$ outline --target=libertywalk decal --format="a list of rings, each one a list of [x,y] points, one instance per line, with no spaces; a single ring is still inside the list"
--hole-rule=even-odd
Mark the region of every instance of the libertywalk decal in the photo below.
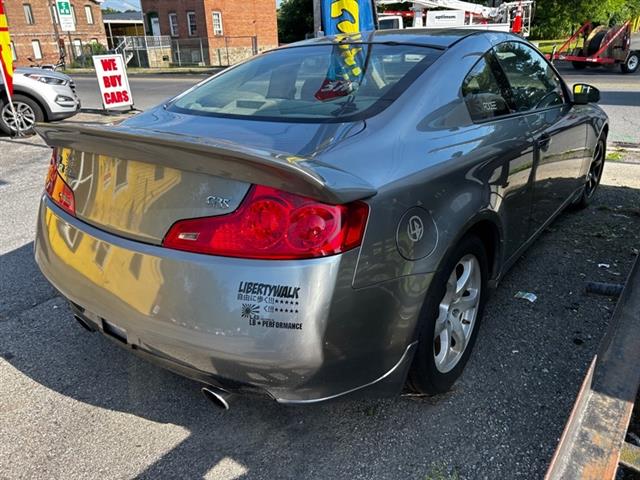
[[[250,327],[272,328],[294,330],[302,330],[302,323],[297,321],[300,310],[300,291],[301,287],[297,286],[241,281],[238,287],[237,300],[242,302],[241,317],[247,319]]]

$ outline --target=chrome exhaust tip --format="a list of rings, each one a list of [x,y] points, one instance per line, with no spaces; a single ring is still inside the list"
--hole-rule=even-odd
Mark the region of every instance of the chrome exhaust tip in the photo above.
[[[210,386],[202,387],[201,391],[205,397],[217,407],[224,410],[229,410],[230,406],[230,401],[232,394],[222,389]]]

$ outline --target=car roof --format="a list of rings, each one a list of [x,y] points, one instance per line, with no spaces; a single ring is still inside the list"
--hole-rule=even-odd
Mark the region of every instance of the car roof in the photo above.
[[[433,47],[439,49],[446,49],[452,46],[458,41],[471,35],[484,34],[489,33],[485,30],[467,29],[431,29],[412,28],[408,29],[388,30],[381,30],[364,32],[360,34],[345,34],[338,36],[331,36],[321,37],[294,43],[284,47],[295,46],[326,44],[333,44],[346,38],[355,43],[361,42],[368,43],[391,43],[421,45],[427,47]]]

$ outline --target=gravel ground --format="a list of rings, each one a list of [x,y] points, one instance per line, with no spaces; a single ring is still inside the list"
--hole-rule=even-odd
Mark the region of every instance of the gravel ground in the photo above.
[[[65,303],[41,277],[31,257],[36,206],[48,161],[48,151],[41,146],[0,139],[0,226],[0,478],[212,478],[221,479],[244,478],[405,478],[518,479],[541,478],[551,457],[587,367],[606,328],[615,303],[607,298],[583,294],[585,281],[622,282],[640,245],[640,165],[609,163],[594,205],[585,211],[563,214],[516,265],[490,300],[475,351],[461,380],[449,394],[433,398],[353,399],[302,408],[284,407],[265,401],[239,397],[228,413],[214,409],[201,395],[196,384],[141,361],[97,334],[88,334],[73,321]],[[536,303],[513,297],[520,290],[536,293]]]

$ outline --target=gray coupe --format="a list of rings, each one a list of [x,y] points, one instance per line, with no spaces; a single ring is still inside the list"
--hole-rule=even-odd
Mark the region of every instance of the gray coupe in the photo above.
[[[203,383],[205,395],[227,409],[231,394],[259,394],[285,404],[310,404],[360,391],[368,395],[398,393],[403,386],[427,395],[447,391],[461,374],[476,340],[487,296],[519,256],[566,206],[585,207],[594,195],[602,174],[609,125],[594,87],[581,84],[569,89],[554,67],[531,44],[512,34],[466,30],[408,30],[314,39],[268,52],[216,75],[170,101],[115,126],[39,125],[38,131],[54,151],[41,203],[35,249],[36,261],[47,279],[68,299],[77,320],[89,330],[98,330],[137,354]]]

